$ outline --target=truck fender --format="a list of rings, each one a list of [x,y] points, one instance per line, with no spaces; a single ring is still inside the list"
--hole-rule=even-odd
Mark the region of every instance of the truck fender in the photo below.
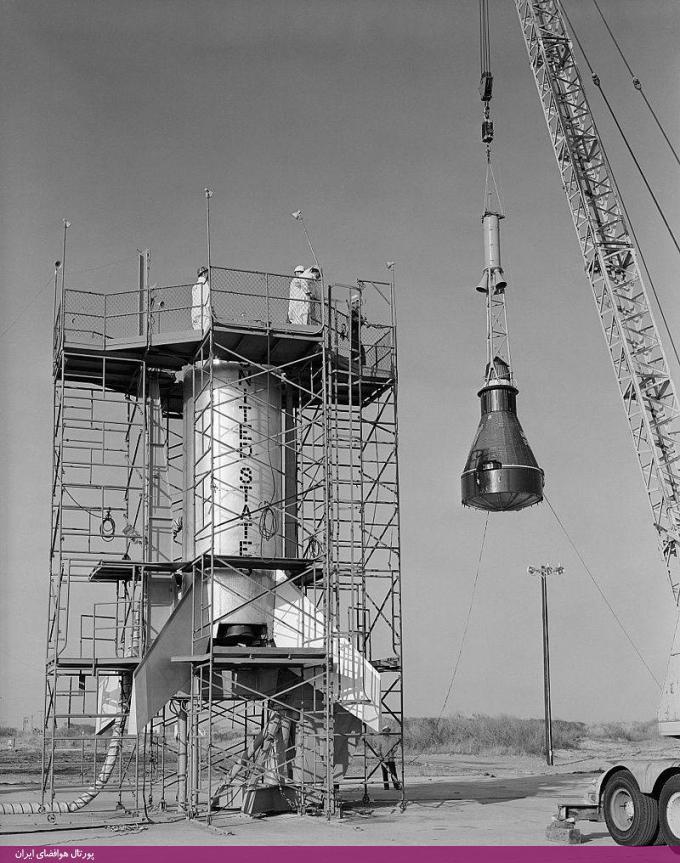
[[[643,793],[650,794],[655,791],[659,777],[666,772],[680,771],[680,759],[662,759],[658,760],[622,763],[611,765],[596,779],[586,795],[587,802],[591,802],[601,807],[604,788],[611,775],[620,770],[626,769],[633,775]]]

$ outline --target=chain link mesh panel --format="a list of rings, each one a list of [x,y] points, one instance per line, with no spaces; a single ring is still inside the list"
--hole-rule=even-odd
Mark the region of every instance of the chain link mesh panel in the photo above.
[[[89,346],[97,346],[103,344],[105,320],[103,295],[89,292],[69,289],[65,291],[64,300],[64,336],[67,343]]]
[[[143,314],[140,314],[140,291],[126,291],[106,294],[104,303],[105,307],[106,324],[105,331],[107,341],[113,339],[131,338],[143,334]]]
[[[192,310],[194,305],[192,295],[192,285],[185,284],[165,287],[154,287],[149,290],[149,327],[152,334],[157,335],[162,333],[177,332],[192,329]],[[200,309],[200,290],[195,305]]]
[[[147,329],[151,335],[201,329],[201,293],[194,285],[154,287],[140,297],[139,291],[126,291],[106,294],[70,289],[65,292],[64,309],[64,332],[67,343],[95,347],[112,341],[146,337]],[[321,284],[310,279],[310,300],[291,299],[292,276],[212,267],[209,295],[214,321],[239,326],[291,326],[289,319],[291,303],[308,303],[305,327],[320,327],[325,316],[321,299]],[[378,371],[391,373],[393,348],[392,325],[372,319],[368,305],[362,304],[358,319],[350,311],[348,302],[335,300],[329,321],[333,334],[334,347],[340,355],[353,360],[361,359],[361,364]]]
[[[103,294],[72,289],[65,291],[64,310],[64,330],[67,343],[91,346],[102,346],[114,340],[133,339],[153,335],[206,328],[209,317],[208,302],[212,308],[212,317],[218,323],[239,326],[291,326],[291,283],[295,277],[285,275],[212,267],[208,290],[199,284],[153,287],[141,295],[138,290],[125,291]],[[309,300],[297,301],[307,305],[305,326],[321,327],[323,313],[320,282],[309,279]]]
[[[331,339],[334,351],[340,356],[359,363],[370,372],[392,373],[393,353],[393,330],[391,325],[375,322],[366,317],[362,309],[357,308],[356,312],[349,312],[347,303],[337,300],[333,304],[330,314]]]
[[[255,326],[270,325],[289,325],[289,308],[291,300],[291,283],[295,277],[286,275],[245,271],[211,267],[211,296],[214,318],[219,323],[240,325],[251,324]],[[308,325],[320,327],[322,318],[320,282],[312,279],[306,279],[313,298],[309,301]]]
[[[393,332],[391,327],[386,325],[366,323],[361,327],[361,343],[365,353],[365,360],[364,364],[373,370],[392,374],[393,348]]]

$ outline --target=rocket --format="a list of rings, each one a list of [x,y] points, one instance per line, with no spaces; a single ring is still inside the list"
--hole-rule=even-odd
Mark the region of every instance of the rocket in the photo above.
[[[490,290],[494,293],[504,293],[507,283],[504,277],[501,261],[500,236],[500,220],[505,217],[495,212],[487,211],[482,218],[484,236],[485,264],[480,281],[477,286],[476,290],[482,293],[488,294]]]
[[[499,212],[486,211],[482,217],[485,257],[485,266],[476,290],[486,296],[487,358],[484,386],[478,392],[481,404],[481,418],[461,478],[461,493],[463,505],[487,511],[517,511],[540,502],[543,497],[544,475],[535,458],[517,416],[516,399],[518,393],[512,373],[506,313],[506,281],[501,263],[500,222],[503,217]]]

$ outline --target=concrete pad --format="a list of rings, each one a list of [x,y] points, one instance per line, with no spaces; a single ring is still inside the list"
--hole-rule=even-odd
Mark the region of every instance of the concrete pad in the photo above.
[[[549,845],[545,831],[556,811],[559,800],[581,796],[591,776],[573,773],[545,774],[522,776],[458,776],[414,778],[407,784],[408,807],[401,812],[398,796],[393,791],[371,790],[372,804],[346,810],[342,819],[285,814],[268,818],[253,819],[241,814],[218,813],[209,825],[196,821],[179,820],[167,823],[126,825],[125,829],[97,828],[90,830],[43,832],[31,834],[5,833],[0,838],[1,844],[69,845],[181,845],[444,845]],[[580,822],[578,826],[584,842],[590,845],[614,845],[602,823]],[[0,829],[8,831],[8,818],[3,818]],[[346,797],[359,801],[362,795],[355,793]]]

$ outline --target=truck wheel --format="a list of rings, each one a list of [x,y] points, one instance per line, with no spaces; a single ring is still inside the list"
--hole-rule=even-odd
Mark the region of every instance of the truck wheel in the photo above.
[[[674,846],[680,845],[680,774],[675,774],[669,778],[663,786],[659,798],[659,817],[661,832],[666,844]]]
[[[659,831],[659,817],[657,801],[651,796],[641,792],[637,782],[629,770],[622,770],[615,773],[607,783],[604,792],[603,805],[605,821],[610,834],[617,844],[628,846],[645,846],[654,844]]]

